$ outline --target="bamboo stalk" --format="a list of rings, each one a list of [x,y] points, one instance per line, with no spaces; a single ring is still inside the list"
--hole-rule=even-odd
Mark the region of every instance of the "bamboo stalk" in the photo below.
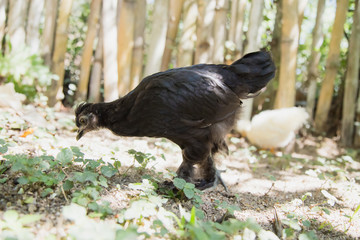
[[[101,0],[92,0],[90,8],[90,13],[88,17],[87,24],[87,32],[84,45],[80,67],[80,77],[78,87],[76,94],[76,99],[81,101],[85,101],[87,96],[88,90],[89,78],[91,65],[94,46],[94,41],[97,33],[97,29],[100,15],[101,5]]]
[[[281,55],[280,64],[281,66],[279,76],[279,87],[276,95],[275,102],[275,108],[282,108],[291,107],[295,105],[295,96],[296,90],[295,86],[296,78],[296,60],[298,44],[299,34],[298,19],[298,15],[297,8],[293,8],[297,5],[297,0],[284,0],[282,3],[282,11],[283,17],[282,21],[281,42]]]
[[[346,146],[350,146],[353,144],[353,140],[355,127],[354,122],[356,115],[356,100],[358,91],[359,83],[359,75],[360,43],[360,0],[357,0],[355,6],[355,11],[353,17],[353,23],[349,46],[350,51],[348,53],[348,61],[345,83],[345,87],[342,117],[341,130],[341,135],[342,143]]]
[[[178,67],[189,66],[193,64],[194,51],[195,47],[196,31],[196,18],[193,17],[197,15],[198,8],[197,10],[196,0],[185,0],[183,11],[183,28],[181,37],[179,43],[178,50],[177,65]]]
[[[146,0],[137,0],[135,6],[135,20],[134,41],[134,45],[132,55],[131,71],[131,75],[130,90],[136,87],[140,81],[142,76],[143,66],[144,45],[145,41],[144,37],[145,33],[146,19]]]
[[[119,95],[118,90],[118,81],[117,58],[117,25],[116,18],[117,0],[107,0],[103,2],[102,11],[103,42],[103,48],[104,80],[104,100],[108,102],[117,99]]]
[[[49,67],[51,67],[52,56],[53,50],[54,41],[56,25],[57,12],[58,8],[58,0],[46,0],[45,3],[45,22],[42,35],[41,38],[41,50],[40,48],[42,58],[44,59],[44,63]]]
[[[134,40],[135,5],[135,0],[123,0],[121,8],[118,23],[118,50],[117,54],[118,72],[118,89],[120,96],[125,95],[130,89],[131,66]]]
[[[59,15],[57,21],[57,25],[55,38],[54,51],[52,59],[52,66],[51,68],[52,72],[58,76],[58,80],[56,81],[53,80],[48,92],[48,102],[49,106],[53,107],[56,103],[60,101],[64,98],[63,90],[64,70],[65,72],[64,66],[65,54],[67,49],[68,31],[68,22],[71,11],[73,0],[61,0],[59,8]]]
[[[328,118],[328,114],[330,110],[331,100],[333,95],[335,79],[338,71],[340,51],[340,44],[343,37],[343,32],[344,24],[346,19],[346,15],[348,7],[348,0],[337,0],[337,5],[335,18],[331,37],[328,56],[326,63],[326,70],[324,79],[322,85],[319,98],[317,105],[317,109],[315,117],[315,129],[318,131],[325,131]]]
[[[172,51],[175,47],[175,40],[178,30],[179,23],[182,10],[184,4],[184,0],[170,0],[169,7],[169,18],[165,47],[164,52],[162,60],[161,69],[163,71],[168,69],[171,58],[171,55]]]

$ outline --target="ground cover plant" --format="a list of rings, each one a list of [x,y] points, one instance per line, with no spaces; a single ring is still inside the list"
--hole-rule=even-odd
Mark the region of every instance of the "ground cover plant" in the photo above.
[[[272,152],[249,146],[244,139],[235,134],[228,136],[231,154],[220,163],[220,169],[226,169],[222,176],[229,186],[229,193],[221,187],[201,192],[192,185],[177,177],[175,171],[181,160],[180,150],[173,144],[163,139],[118,138],[105,131],[90,134],[79,142],[75,141],[76,129],[71,112],[55,112],[49,109],[26,106],[22,115],[6,108],[0,114],[0,239],[7,239],[171,239],[356,239],[360,237],[359,223],[360,195],[359,153],[355,150],[339,148],[334,140],[304,134],[298,138],[293,151],[288,154],[278,151]]]

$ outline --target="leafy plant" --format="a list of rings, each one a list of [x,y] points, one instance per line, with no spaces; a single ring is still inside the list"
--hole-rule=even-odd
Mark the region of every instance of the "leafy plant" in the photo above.
[[[58,171],[53,171],[52,168],[56,169],[59,164],[55,159],[51,156],[44,155],[39,157],[30,157],[23,154],[19,154],[15,155],[7,155],[3,157],[6,159],[4,165],[10,167],[10,171],[14,173],[20,173],[21,176],[17,179],[18,183],[22,185],[26,184],[41,183],[45,184],[47,186],[51,186],[59,184],[65,177],[65,173]]]
[[[215,200],[215,208],[225,209],[227,213],[232,214],[230,215],[234,215],[235,210],[236,211],[240,211],[240,208],[238,206],[229,204],[229,203],[222,201],[221,203],[219,200]]]
[[[348,228],[344,231],[347,232],[348,232],[350,228],[352,221],[355,219],[356,215],[360,210],[360,203],[356,208],[352,215],[351,216],[345,215],[345,217],[349,218],[349,224]]]
[[[31,229],[27,226],[33,223],[38,221],[41,219],[41,215],[25,215],[21,217],[19,215],[15,210],[9,210],[4,213],[3,218],[4,219],[0,219],[0,238],[3,239],[35,239],[34,235],[31,231]]]
[[[30,50],[26,47],[15,48],[13,49],[9,40],[7,40],[7,44],[9,45],[11,50],[7,53],[4,54],[0,52],[0,76],[5,78],[5,82],[13,82],[15,86],[15,91],[21,93],[25,94],[30,101],[34,100],[38,93],[44,93],[46,89],[51,83],[52,80],[57,80],[58,76],[55,75],[50,72],[48,67],[43,64],[43,60],[40,56],[36,54],[32,54]]]
[[[259,239],[279,239],[275,234],[269,231],[266,231],[260,227],[260,225],[250,218],[245,221],[240,221],[233,218],[228,220],[221,223],[218,223],[210,221],[202,221],[198,214],[199,212],[194,206],[188,214],[184,209],[180,208],[181,218],[174,217],[176,220],[179,229],[176,233],[178,237],[203,240],[220,239],[228,239],[232,238],[237,239],[255,239],[257,235]]]
[[[202,203],[201,197],[197,194],[202,194],[202,192],[200,190],[196,189],[194,184],[186,182],[184,179],[180,178],[174,178],[173,183],[175,187],[176,187],[178,191],[178,195],[182,201],[183,200],[185,196],[188,199],[192,199],[197,203]]]
[[[128,153],[133,156],[134,160],[135,160],[140,164],[140,168],[143,169],[145,169],[147,165],[150,161],[153,161],[157,159],[149,153],[144,153],[139,151],[133,150],[135,149],[131,149],[127,151],[129,152]]]
[[[8,150],[8,148],[9,144],[7,143],[6,142],[4,139],[0,139],[0,153],[3,154],[7,152]]]

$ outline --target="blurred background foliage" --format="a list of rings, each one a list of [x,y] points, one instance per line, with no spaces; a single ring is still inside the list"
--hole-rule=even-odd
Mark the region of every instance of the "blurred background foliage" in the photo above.
[[[49,106],[60,104],[70,107],[81,101],[110,101],[130,91],[145,75],[170,68],[202,63],[225,63],[229,64],[249,51],[264,49],[271,51],[278,66],[278,74],[269,87],[266,93],[256,99],[247,118],[261,110],[295,106],[307,107],[317,133],[340,135],[342,116],[351,112],[353,116],[351,124],[351,136],[343,136],[353,144],[358,142],[360,113],[358,87],[359,73],[357,79],[347,80],[346,75],[349,70],[349,46],[352,33],[356,34],[354,21],[359,0],[340,1],[324,0],[324,10],[321,14],[321,46],[317,49],[312,49],[314,29],[318,15],[319,1],[281,0],[250,1],[246,0],[113,0],[106,1],[95,0],[0,0],[0,36],[2,40],[0,58],[1,85],[13,81],[17,92],[25,94],[29,102],[45,102],[46,98]],[[284,36],[291,31],[282,28],[282,24],[291,22],[281,13],[294,10],[299,14],[294,22],[300,25],[298,39],[289,39],[297,43],[296,52],[280,50],[286,48]],[[322,89],[329,81],[323,81],[330,66],[335,66],[336,76],[333,83],[333,92],[323,93],[325,101],[331,102],[330,108],[325,110],[325,118],[318,111],[324,104],[318,102]],[[312,83],[309,79],[309,61],[314,52],[320,52],[320,57],[316,67],[317,71],[315,97],[315,103],[309,107],[309,87]],[[351,95],[354,106],[343,108],[343,102],[348,95],[345,89],[345,81],[352,81],[355,87],[355,97]],[[331,39],[336,35],[341,37],[340,45],[331,48],[338,48],[339,58],[330,64],[329,52]],[[346,5],[345,22],[341,27],[343,31],[333,31],[336,22],[336,11],[340,12],[339,4]],[[282,91],[281,68],[285,69],[295,77],[284,82],[294,81],[294,87]],[[296,59],[295,71],[280,62],[285,53]],[[116,82],[118,89],[106,89],[109,82]],[[285,92],[292,92],[288,100],[279,100]],[[170,59],[165,59],[166,51],[170,51]],[[167,22],[158,20],[164,16],[168,18]],[[350,50],[358,52],[359,46]],[[290,102],[282,106],[283,102]],[[198,58],[207,55],[207,58]]]

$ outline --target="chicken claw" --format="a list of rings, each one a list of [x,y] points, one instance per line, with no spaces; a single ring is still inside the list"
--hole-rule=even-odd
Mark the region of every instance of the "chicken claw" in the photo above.
[[[215,188],[220,183],[224,188],[226,192],[229,192],[227,187],[225,183],[222,179],[221,177],[221,173],[227,171],[225,170],[216,170],[215,177],[214,181],[211,181],[201,180],[196,183],[195,184],[196,188],[197,188],[200,190],[210,190]]]

